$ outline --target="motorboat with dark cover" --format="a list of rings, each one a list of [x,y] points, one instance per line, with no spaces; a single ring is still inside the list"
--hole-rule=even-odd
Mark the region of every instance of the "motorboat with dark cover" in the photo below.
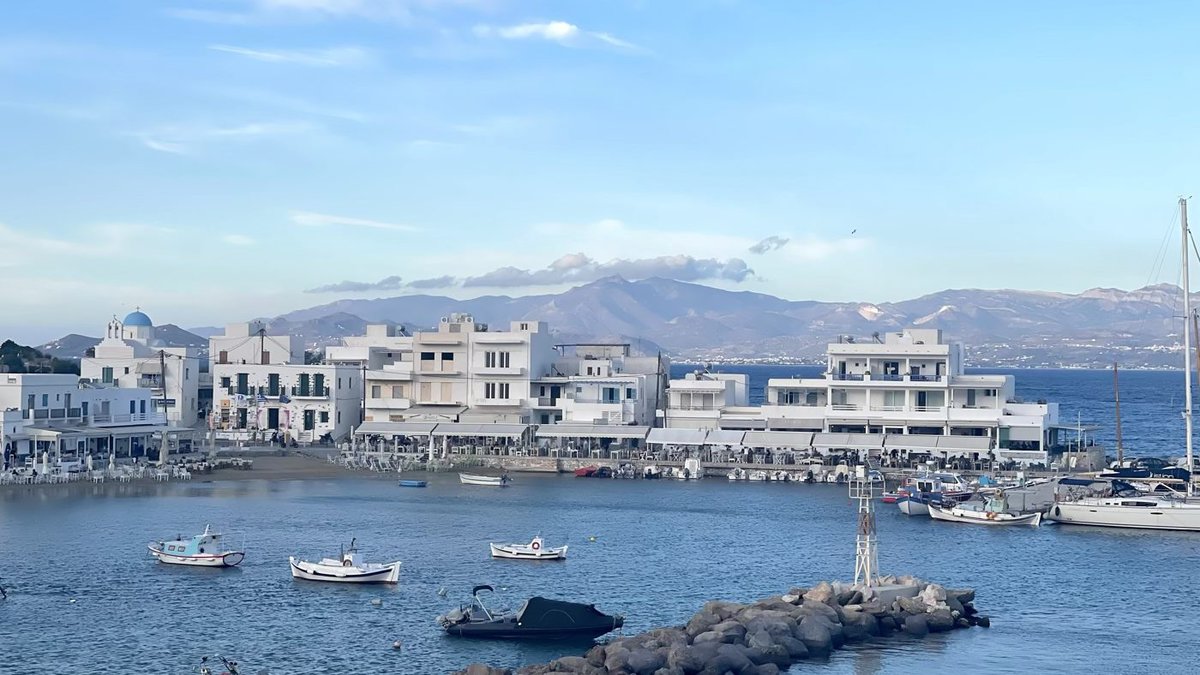
[[[622,627],[624,620],[621,615],[606,615],[590,604],[576,603],[537,597],[529,598],[517,612],[493,612],[486,607],[479,597],[480,591],[494,591],[490,585],[479,585],[472,590],[473,602],[439,617],[437,621],[448,634],[461,637],[492,639],[528,639],[533,640],[592,639]]]

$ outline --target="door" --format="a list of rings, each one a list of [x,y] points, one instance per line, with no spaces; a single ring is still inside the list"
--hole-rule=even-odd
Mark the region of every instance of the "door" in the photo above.
[[[268,408],[267,413],[267,429],[278,429],[279,425],[279,408]]]
[[[306,431],[312,431],[315,427],[315,411],[311,410],[305,410],[303,413],[303,429]]]
[[[846,363],[847,362],[843,361],[838,363],[838,374],[843,380],[846,373]]]
[[[556,405],[558,400],[561,395],[561,385],[552,385],[550,388],[550,405]]]
[[[927,392],[922,391],[917,393],[917,402],[916,404],[919,409],[924,409],[927,405]]]
[[[966,406],[972,408],[976,406],[976,389],[968,389],[967,391]]]

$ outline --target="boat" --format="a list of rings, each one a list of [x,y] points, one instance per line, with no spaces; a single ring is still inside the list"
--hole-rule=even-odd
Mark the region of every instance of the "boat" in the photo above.
[[[691,457],[684,460],[682,469],[676,471],[676,478],[686,480],[695,480],[703,478],[703,469],[700,460],[697,458]]]
[[[598,471],[599,467],[595,465],[582,467],[575,470],[574,473],[575,477],[591,477]]]
[[[913,516],[929,516],[930,512],[929,508],[930,504],[943,505],[941,495],[936,493],[922,493],[912,492],[910,493],[905,493],[896,503],[899,510],[906,515]]]
[[[928,504],[929,515],[936,520],[994,526],[1008,525],[1021,526],[1036,526],[1040,524],[1042,513],[1036,512],[1029,514],[1011,513],[1002,494],[988,499],[984,503],[974,502],[956,503],[950,506],[935,504]]]
[[[737,466],[736,468],[730,470],[727,476],[729,481],[737,481],[746,480],[748,475],[746,470]]]
[[[427,481],[423,480],[401,479],[398,481],[399,487],[420,488],[427,487]]]
[[[600,466],[591,477],[600,478],[605,478],[609,479],[614,478],[614,473],[612,468],[607,466]]]
[[[500,476],[488,476],[472,474],[460,473],[459,476],[461,484],[469,485],[492,486],[505,487],[511,480],[506,473]]]
[[[562,560],[566,558],[568,546],[564,545],[560,547],[547,547],[540,536],[536,536],[527,544],[490,544],[491,556],[495,558],[530,560]]]
[[[747,479],[750,481],[767,481],[769,477],[766,471],[760,470],[755,470],[748,473]]]
[[[350,546],[342,550],[338,558],[324,558],[318,562],[312,562],[301,560],[295,557],[289,557],[292,578],[314,581],[346,583],[397,583],[401,565],[400,561],[384,564],[367,563],[362,561],[355,546],[356,540],[352,539]]]
[[[1186,198],[1180,197],[1178,202],[1180,215],[1183,327],[1183,356],[1185,380],[1183,408],[1185,435],[1184,494],[1180,497],[1139,493],[1125,480],[1111,479],[1106,494],[1057,501],[1046,513],[1047,518],[1058,523],[1122,528],[1200,531],[1200,504],[1193,500],[1194,484],[1190,469],[1195,466],[1193,449],[1192,382],[1193,317],[1190,294],[1190,256],[1191,234],[1188,226]],[[1142,467],[1124,467],[1119,461],[1117,470],[1109,473],[1125,478],[1142,477],[1128,474],[1154,473],[1155,467],[1146,462]],[[1072,479],[1063,479],[1058,485],[1072,484]]]
[[[243,551],[221,550],[221,541],[222,535],[211,531],[210,526],[206,525],[203,533],[187,539],[180,537],[171,541],[152,542],[148,546],[151,556],[163,563],[182,565],[208,567],[235,567],[243,561],[245,556]]]
[[[200,666],[197,671],[200,675],[239,675],[238,662],[221,656],[216,656],[215,660],[220,662],[220,667],[224,670],[215,671],[212,669],[217,666],[209,666],[209,657],[205,656],[201,658]]]
[[[663,472],[661,468],[656,465],[651,464],[644,467],[642,474],[643,479],[659,479],[663,477]]]
[[[592,639],[622,627],[625,619],[619,615],[607,615],[597,610],[594,605],[550,599],[538,596],[529,599],[515,612],[490,611],[479,597],[481,591],[494,591],[490,585],[479,585],[472,590],[473,601],[470,605],[461,607],[437,618],[437,623],[451,636],[488,639],[533,640]]]

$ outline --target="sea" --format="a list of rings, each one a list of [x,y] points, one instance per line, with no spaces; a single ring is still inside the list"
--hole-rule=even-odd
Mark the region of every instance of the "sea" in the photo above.
[[[394,480],[373,475],[302,481],[247,480],[156,484],[78,485],[39,490],[0,489],[0,583],[9,593],[0,603],[0,675],[44,673],[194,674],[202,656],[220,654],[239,660],[243,673],[328,673],[347,674],[446,673],[478,661],[511,668],[584,651],[587,646],[466,641],[442,635],[434,618],[464,601],[475,584],[493,585],[496,605],[513,607],[536,595],[588,602],[626,617],[625,634],[685,622],[707,599],[754,600],[822,580],[852,577],[856,518],[844,488],[830,485],[577,479],[566,476],[518,475],[511,488],[461,486],[453,474],[430,474],[427,489],[398,488]],[[855,674],[931,672],[1009,673],[1195,673],[1193,576],[1200,567],[1200,533],[1144,532],[1047,525],[1037,528],[981,528],[903,516],[894,507],[879,506],[880,565],[885,573],[912,574],[950,586],[977,588],[976,607],[992,617],[992,626],[917,638],[893,637],[851,646],[828,658],[795,665],[791,672]],[[1179,373],[1138,371],[1120,374],[1125,442],[1147,454],[1171,455],[1180,445]],[[1003,371],[1015,374],[1022,398],[1059,401],[1064,416],[1111,430],[1112,373],[1087,371]],[[404,561],[396,587],[357,587],[294,581],[286,558],[332,555],[353,537],[369,561]],[[156,563],[147,555],[147,541],[197,533],[209,522],[248,554],[244,563],[231,571],[181,568]],[[487,542],[524,541],[539,533],[552,545],[569,544],[569,560],[554,563],[491,560]],[[800,367],[745,367],[753,383],[808,370]]]

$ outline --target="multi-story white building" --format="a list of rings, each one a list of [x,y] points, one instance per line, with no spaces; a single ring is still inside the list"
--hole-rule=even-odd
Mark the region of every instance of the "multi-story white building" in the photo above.
[[[290,336],[272,336],[245,323],[229,325],[223,335],[210,338],[211,367],[214,388],[213,409],[208,423],[217,439],[257,442],[268,442],[274,438],[314,443],[327,435],[334,440],[344,438],[361,420],[363,393],[361,368],[356,365],[334,364],[304,364],[302,354],[297,353],[297,341]]]
[[[78,376],[61,374],[6,374],[0,374],[0,445],[8,466],[18,465],[36,454],[50,453],[53,457],[115,454],[120,457],[143,456],[155,442],[155,437],[167,428],[165,414],[155,409],[153,395],[149,389],[96,385],[83,381]]]
[[[145,313],[138,310],[128,314],[121,322],[114,317],[107,327],[104,339],[94,348],[93,355],[81,359],[81,377],[94,382],[124,388],[143,388],[151,390],[155,407],[163,410],[169,423],[182,427],[190,427],[196,424],[199,410],[199,388],[201,365],[200,349],[190,347],[168,347],[156,337],[153,323]]]
[[[688,374],[683,379],[670,379],[667,391],[667,406],[657,412],[662,426],[669,428],[684,428],[713,429],[722,428],[722,420],[731,417],[737,417],[758,413],[758,409],[748,409],[748,375],[741,373],[719,373],[699,370]]]
[[[828,346],[826,371],[818,378],[779,378],[769,380],[762,410],[768,428],[850,433],[889,434],[888,445],[899,450],[907,445],[918,451],[929,448],[929,436],[972,437],[989,441],[960,443],[964,454],[992,451],[999,460],[1011,459],[1027,462],[1045,462],[1047,448],[1054,443],[1059,411],[1056,403],[1022,403],[1016,399],[1014,377],[1007,375],[965,375],[962,344],[946,342],[938,329],[908,329],[885,335],[881,341],[857,342],[847,340]],[[954,444],[945,440],[940,447],[948,448]]]
[[[366,327],[366,334],[362,336],[349,336],[342,338],[342,344],[325,347],[325,361],[329,363],[358,366],[369,371],[381,369],[393,363],[403,360],[412,361],[413,337],[403,333],[399,327],[389,324],[373,324]]]
[[[607,424],[648,426],[653,425],[669,363],[664,357],[631,356],[629,344],[571,344],[558,346],[559,354],[549,374],[533,381],[530,402],[534,424],[566,423],[603,425]]]

